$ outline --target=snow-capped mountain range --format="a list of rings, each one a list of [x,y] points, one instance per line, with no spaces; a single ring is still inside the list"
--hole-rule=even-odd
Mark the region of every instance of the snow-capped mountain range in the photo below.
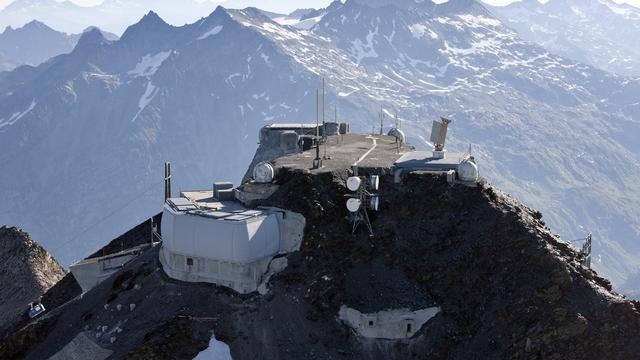
[[[323,76],[328,81],[327,107],[337,108],[339,120],[351,121],[355,130],[370,131],[381,105],[390,117],[397,112],[412,143],[426,148],[432,119],[445,115],[454,119],[450,149],[464,150],[470,142],[483,174],[492,182],[542,211],[551,229],[571,240],[594,232],[594,265],[620,286],[639,268],[640,207],[639,160],[640,80],[616,75],[555,55],[521,38],[474,0],[452,0],[444,4],[405,2],[351,0],[331,5],[308,31],[275,22],[256,9],[230,10],[218,8],[206,18],[178,28],[167,24],[153,12],[128,28],[118,41],[108,41],[97,31],[86,32],[73,51],[38,66],[0,74],[0,167],[0,222],[24,227],[65,265],[88,254],[127,229],[159,211],[162,201],[162,162],[172,160],[176,190],[207,187],[213,180],[240,180],[255,150],[259,127],[274,121],[297,122],[314,120],[315,90]]]
[[[80,6],[68,0],[59,1],[55,0],[15,0],[0,11],[0,23],[4,26],[20,27],[34,19],[39,20],[58,30],[69,33],[78,33],[90,26],[96,26],[107,31],[120,35],[129,25],[136,22],[149,10],[153,10],[160,14],[172,24],[180,25],[197,20],[204,15],[210,13],[217,6],[213,1],[181,0],[106,0],[96,6]]]
[[[8,25],[0,35],[0,58],[6,58],[8,63],[0,62],[0,71],[10,70],[20,65],[38,65],[52,57],[65,53],[71,52],[82,34],[68,34],[54,30],[38,20],[33,20],[19,28],[14,29]],[[103,32],[104,36],[111,40],[116,40],[117,36],[111,33]]]
[[[611,0],[551,0],[543,4],[536,0],[524,0],[502,7],[489,7],[490,11],[504,23],[518,32],[523,38],[537,43],[554,53],[619,74],[626,75],[640,76],[640,9],[627,4],[618,4]]]

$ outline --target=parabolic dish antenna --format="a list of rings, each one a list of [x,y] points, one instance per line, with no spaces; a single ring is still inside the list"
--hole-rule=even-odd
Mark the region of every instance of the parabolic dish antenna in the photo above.
[[[362,180],[358,177],[349,177],[347,180],[346,184],[348,189],[351,191],[358,191],[362,183]]]
[[[259,162],[253,169],[253,178],[255,182],[262,183],[269,183],[273,181],[274,177],[274,170],[272,166],[267,162]]]
[[[361,205],[361,200],[356,198],[349,198],[346,203],[347,209],[351,212],[356,212],[360,209]]]

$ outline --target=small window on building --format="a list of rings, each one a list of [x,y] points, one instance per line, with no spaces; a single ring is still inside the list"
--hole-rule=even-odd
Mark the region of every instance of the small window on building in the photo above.
[[[193,266],[193,258],[187,258],[187,265],[189,266]]]
[[[369,320],[368,323],[369,326],[374,326],[374,321],[373,320]]]
[[[407,334],[411,333],[412,331],[412,325],[411,323],[407,323],[406,326],[406,330]]]

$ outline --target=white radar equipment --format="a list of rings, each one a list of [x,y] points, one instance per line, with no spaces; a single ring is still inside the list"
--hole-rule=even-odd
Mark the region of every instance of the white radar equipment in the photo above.
[[[273,181],[275,174],[274,170],[271,164],[267,162],[261,162],[254,166],[252,175],[255,182],[258,183],[270,183]]]
[[[438,120],[433,121],[431,137],[430,140],[434,145],[433,158],[437,159],[441,159],[445,157],[445,152],[444,148],[445,144],[448,126],[452,121],[443,117],[442,117]]]
[[[351,212],[356,212],[360,210],[361,204],[361,200],[357,198],[349,198],[347,201],[346,205],[348,210]]]
[[[353,176],[348,178],[346,182],[347,188],[354,193],[345,195],[349,197],[346,203],[346,206],[350,213],[350,217],[352,224],[352,233],[355,233],[359,224],[364,223],[369,231],[370,235],[373,235],[373,230],[369,218],[368,211],[378,211],[380,202],[379,194],[373,193],[379,190],[379,175],[372,175],[368,177]]]
[[[362,183],[362,181],[360,177],[353,176],[355,177],[350,177],[348,178],[346,183],[347,187],[350,191],[358,191]]]
[[[478,166],[473,162],[469,158],[458,165],[457,172],[459,180],[464,183],[473,183],[477,182],[479,175]]]

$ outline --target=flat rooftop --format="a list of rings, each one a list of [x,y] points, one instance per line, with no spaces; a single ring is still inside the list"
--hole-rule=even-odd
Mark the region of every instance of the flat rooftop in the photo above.
[[[266,215],[265,211],[259,210],[247,209],[239,201],[219,201],[213,197],[213,190],[196,190],[194,191],[183,191],[180,198],[170,198],[169,202],[173,204],[179,212],[184,212],[190,214],[218,220],[222,220],[241,221],[260,216]]]
[[[337,170],[349,169],[352,165],[356,164],[361,168],[391,168],[398,159],[405,154],[413,151],[413,147],[406,144],[399,146],[394,137],[383,135],[347,134],[343,135],[328,136],[326,143],[320,146],[320,158],[323,158],[323,167],[319,169],[312,169],[313,160],[316,156],[315,147],[301,153],[287,155],[276,159],[272,163],[276,169],[284,167],[288,168],[309,170],[313,173],[331,172]]]

